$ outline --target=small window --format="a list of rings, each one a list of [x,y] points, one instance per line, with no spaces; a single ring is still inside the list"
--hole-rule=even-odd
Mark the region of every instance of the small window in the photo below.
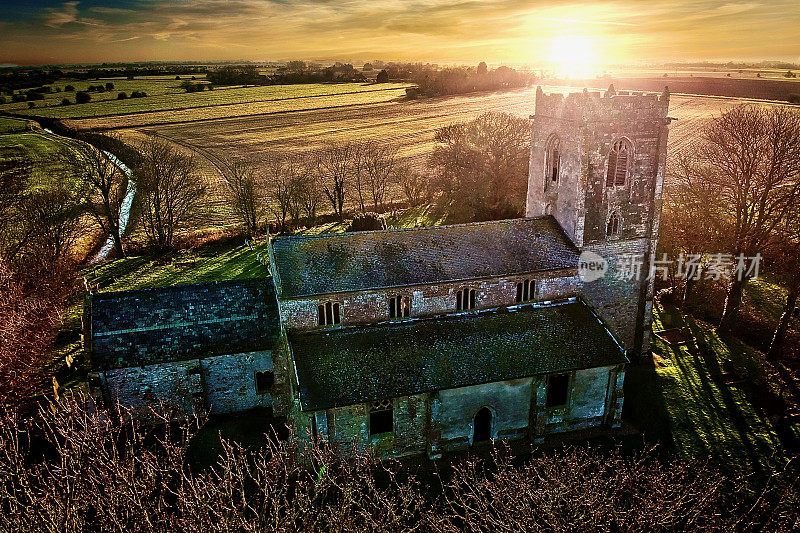
[[[322,326],[340,324],[341,320],[340,311],[340,304],[335,302],[326,302],[326,303],[318,305],[318,325]]]
[[[410,301],[407,296],[397,295],[390,298],[389,303],[389,318],[408,318],[410,315]]]
[[[613,236],[618,234],[619,230],[620,220],[618,215],[616,212],[612,212],[607,223],[607,227],[606,230],[607,236]]]
[[[270,390],[274,384],[274,372],[270,370],[263,371],[256,371],[255,374],[256,389],[256,393],[260,395],[266,394],[270,392]]]
[[[546,407],[556,407],[566,405],[568,400],[569,380],[569,374],[558,374],[549,376],[548,381],[547,388]]]
[[[369,430],[370,436],[393,432],[393,404],[391,400],[385,400],[371,404],[369,412]]]
[[[620,139],[614,143],[613,147],[608,157],[608,162],[606,182],[606,187],[621,186],[625,186],[628,175],[631,151],[631,147],[630,142],[625,139]]]
[[[456,311],[470,310],[475,309],[476,305],[476,291],[473,289],[465,288],[456,293]]]
[[[545,188],[547,189],[558,184],[560,173],[560,141],[557,135],[552,135],[548,140],[546,149],[545,174]]]
[[[535,297],[536,280],[526,280],[517,283],[516,290],[516,295],[515,299],[516,303],[520,303],[530,301],[534,299]]]

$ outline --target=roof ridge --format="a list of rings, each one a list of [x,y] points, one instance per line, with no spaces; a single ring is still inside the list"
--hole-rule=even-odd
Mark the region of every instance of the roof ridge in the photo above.
[[[552,215],[540,215],[533,217],[520,217],[505,219],[440,225],[402,228],[389,228],[378,230],[366,230],[349,232],[331,233],[324,233],[308,235],[278,235],[274,236],[274,240],[282,239],[289,240],[308,240],[312,239],[337,237],[347,235],[395,233],[450,228],[473,226],[508,224],[520,221],[535,221],[553,219]]]

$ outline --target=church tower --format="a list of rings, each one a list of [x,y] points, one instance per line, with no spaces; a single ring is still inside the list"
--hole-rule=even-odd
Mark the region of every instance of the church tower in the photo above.
[[[533,125],[526,210],[526,216],[553,215],[578,248],[598,254],[608,262],[606,275],[597,280],[582,282],[582,293],[633,357],[648,350],[654,281],[648,277],[656,251],[667,146],[669,94],[667,88],[661,95],[616,93],[612,85],[605,93],[584,91],[580,93],[547,95],[537,88]]]

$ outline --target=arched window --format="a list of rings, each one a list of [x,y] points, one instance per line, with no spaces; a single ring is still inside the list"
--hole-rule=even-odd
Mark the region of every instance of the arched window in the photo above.
[[[619,186],[625,186],[628,175],[632,150],[630,142],[626,139],[620,139],[614,143],[613,147],[608,157],[608,162],[606,182],[606,187]]]
[[[619,231],[619,227],[620,221],[618,214],[616,212],[612,212],[608,220],[607,225],[606,231],[608,236],[617,235]]]
[[[557,135],[551,135],[546,146],[545,171],[545,189],[557,185],[560,175],[560,141]]]

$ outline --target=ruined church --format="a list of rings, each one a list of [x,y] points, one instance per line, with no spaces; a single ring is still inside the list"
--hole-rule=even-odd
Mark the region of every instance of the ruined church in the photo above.
[[[667,144],[669,95],[596,92],[545,95],[539,88],[535,100],[525,218],[434,227],[272,238],[269,247],[269,275],[264,278],[92,295],[85,308],[85,340],[94,371],[88,380],[92,394],[109,406],[122,405],[137,409],[161,402],[185,413],[201,408],[217,415],[264,407],[293,426],[296,438],[321,440],[376,449],[381,456],[426,454],[432,458],[488,440],[526,438],[539,442],[549,434],[597,426],[616,427],[621,422],[625,365],[649,349],[653,285],[647,274],[656,250]],[[587,251],[607,261],[606,275],[590,280],[580,275],[581,255]],[[642,276],[618,276],[622,257],[637,257]]]

